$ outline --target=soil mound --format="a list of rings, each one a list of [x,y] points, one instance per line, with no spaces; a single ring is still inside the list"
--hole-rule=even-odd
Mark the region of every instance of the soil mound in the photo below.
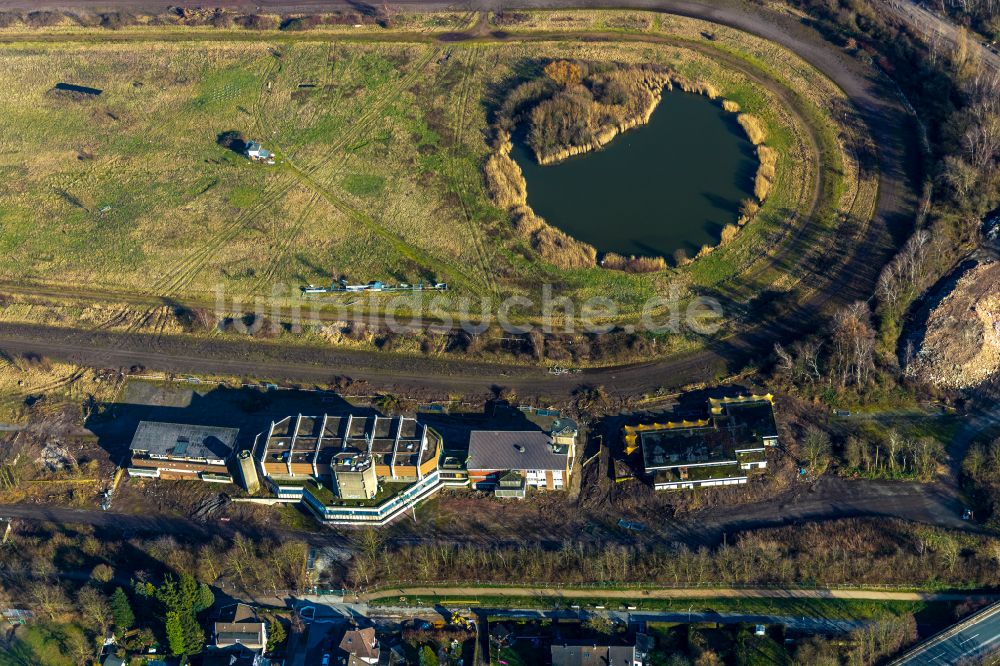
[[[956,284],[954,288],[929,315],[923,342],[911,368],[916,375],[936,385],[952,388],[967,388],[976,386],[996,376],[1000,370],[1000,262],[990,262],[978,265],[966,273]]]

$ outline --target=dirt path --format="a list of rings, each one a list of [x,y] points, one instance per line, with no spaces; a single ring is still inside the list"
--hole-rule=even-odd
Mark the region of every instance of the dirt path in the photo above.
[[[572,599],[620,599],[624,600],[653,599],[755,598],[824,599],[899,601],[965,601],[971,598],[986,600],[1000,599],[1000,595],[993,593],[964,593],[910,592],[856,589],[776,589],[690,588],[663,588],[620,590],[611,589],[530,587],[488,587],[407,586],[370,591],[357,595],[356,600],[361,603],[403,596],[431,596],[455,598],[475,598],[481,596],[510,596],[536,598],[542,597]]]

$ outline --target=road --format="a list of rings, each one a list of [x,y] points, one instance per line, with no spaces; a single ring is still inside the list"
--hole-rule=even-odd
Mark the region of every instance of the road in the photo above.
[[[929,42],[943,43],[951,49],[955,49],[959,30],[953,23],[919,4],[905,0],[876,0],[875,4],[880,6]],[[1000,72],[1000,55],[994,52],[980,41],[973,33],[969,33],[967,44],[974,55],[983,65],[994,72]]]
[[[381,386],[439,390],[486,389],[493,385],[511,387],[524,394],[569,394],[581,384],[602,384],[635,393],[682,387],[738,372],[749,362],[769,352],[775,341],[795,338],[821,327],[832,306],[869,297],[880,267],[912,226],[920,207],[908,165],[918,159],[913,123],[891,84],[833,46],[793,16],[725,0],[715,3],[674,0],[637,0],[624,5],[663,10],[728,25],[774,41],[799,54],[846,91],[876,144],[880,178],[876,211],[864,241],[807,278],[808,295],[779,316],[763,317],[752,331],[707,343],[704,349],[643,364],[594,370],[558,378],[537,370],[482,363],[469,364],[426,357],[403,357],[386,354],[342,351],[229,340],[196,341],[180,336],[149,336],[101,331],[83,332],[26,324],[0,323],[0,348],[12,353],[34,352],[85,365],[109,367],[141,366],[170,372],[263,377],[274,380],[326,383],[335,375],[345,375]],[[603,39],[656,41],[651,35],[569,33],[546,35],[505,35],[504,41],[524,39]],[[264,2],[262,6],[290,10],[348,7],[338,3]],[[595,7],[617,3],[595,2],[552,3],[522,0],[511,5],[545,7],[564,5]],[[111,7],[117,3],[70,0],[50,4],[59,7]],[[414,8],[443,9],[446,2],[402,3]],[[139,5],[160,8],[158,2]],[[114,38],[131,38],[123,32]]]
[[[889,666],[908,666],[947,665],[980,663],[980,659],[996,651],[1000,640],[1000,604],[994,604],[974,615],[920,644],[892,662]]]

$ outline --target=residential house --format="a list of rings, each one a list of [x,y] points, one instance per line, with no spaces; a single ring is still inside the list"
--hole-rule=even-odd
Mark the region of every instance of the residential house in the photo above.
[[[207,651],[202,654],[199,663],[203,666],[272,666],[272,660],[254,651],[243,648],[238,649],[231,649],[223,651]],[[276,666],[282,662],[278,661]]]
[[[379,663],[380,651],[374,628],[348,630],[344,635],[339,645],[340,657],[340,663],[349,666],[375,665]]]
[[[766,448],[777,444],[778,439],[773,410],[773,397],[769,394],[709,400],[707,414],[702,418],[684,419],[624,426],[625,451],[629,454],[641,449],[644,472],[653,477],[654,489],[668,490],[712,486],[746,484],[750,470],[764,469],[767,465]]]
[[[246,604],[238,603],[222,608],[217,621],[213,625],[213,646],[218,649],[239,648],[245,648],[259,654],[265,652],[267,644],[267,624],[259,620],[253,608]]]
[[[575,455],[576,428],[574,423],[571,427],[563,425],[558,431],[530,430],[513,431],[495,430],[471,431],[467,467],[470,483],[477,489],[494,490],[498,496],[523,497],[525,488],[530,487],[553,490],[564,489],[569,481]]]
[[[232,453],[238,433],[238,429],[207,426],[141,421],[130,444],[131,462],[127,472],[133,477],[176,479],[200,479],[204,481],[232,483],[226,462]]]
[[[553,644],[550,649],[552,666],[645,666],[647,662],[635,646],[602,644],[596,641],[567,641],[557,644]]]

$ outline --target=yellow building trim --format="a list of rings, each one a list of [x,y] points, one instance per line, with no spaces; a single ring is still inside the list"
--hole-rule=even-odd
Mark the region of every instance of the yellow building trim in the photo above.
[[[754,394],[728,398],[709,398],[709,402],[712,414],[721,414],[724,405],[731,404],[739,404],[753,402],[767,401],[773,405],[774,399],[773,394],[769,393],[761,395]]]

